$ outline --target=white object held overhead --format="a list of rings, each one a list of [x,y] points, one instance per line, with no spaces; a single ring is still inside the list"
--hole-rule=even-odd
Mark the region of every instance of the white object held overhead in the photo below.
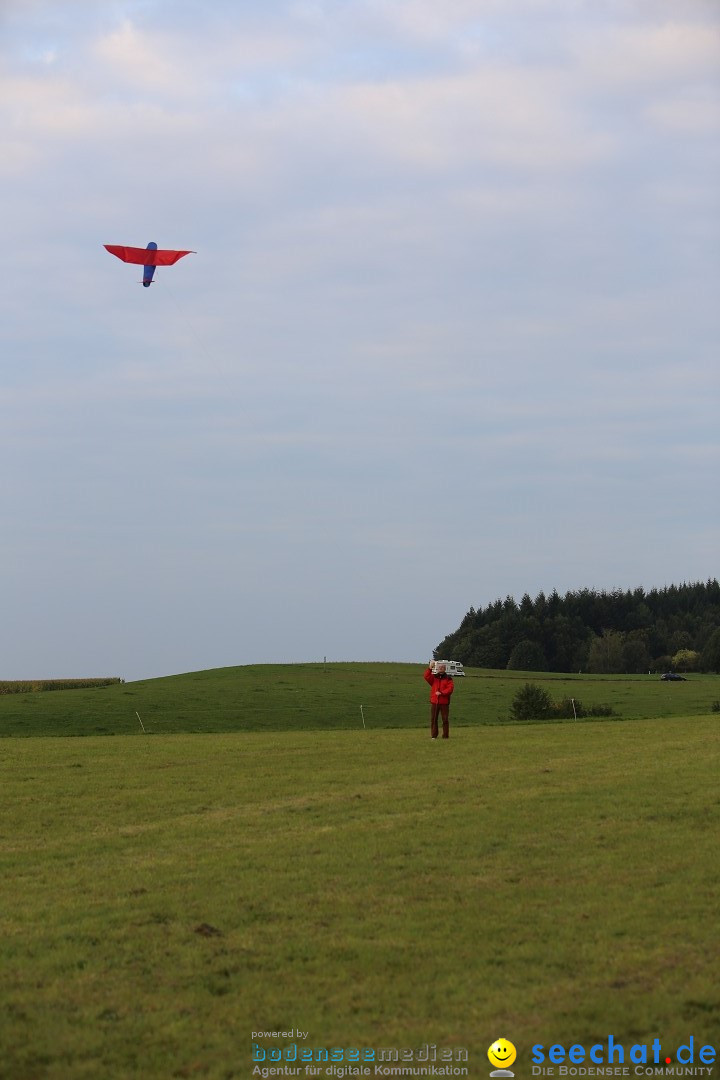
[[[462,663],[450,660],[436,660],[433,665],[433,670],[436,674],[439,666],[444,665],[445,667],[445,673],[450,676],[464,676],[465,674]]]

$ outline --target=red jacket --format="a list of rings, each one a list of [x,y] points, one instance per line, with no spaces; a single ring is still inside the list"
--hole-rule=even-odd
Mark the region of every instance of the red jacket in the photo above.
[[[435,675],[429,666],[425,671],[423,676],[425,681],[429,683],[431,689],[430,696],[430,703],[449,704],[450,697],[454,690],[454,683],[452,677],[445,675]]]

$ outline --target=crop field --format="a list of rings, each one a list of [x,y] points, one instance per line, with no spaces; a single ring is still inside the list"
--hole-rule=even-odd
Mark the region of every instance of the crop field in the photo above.
[[[228,731],[210,735],[160,733],[173,679],[121,687],[26,695],[27,700],[60,703],[62,723],[72,730],[67,701],[94,701],[114,700],[145,715],[150,735],[128,722],[126,738],[8,737],[0,740],[0,1078],[6,1080],[110,1080],[192,1077],[249,1080],[253,1075],[252,1047],[284,1044],[251,1033],[303,1031],[310,1047],[465,1047],[470,1078],[488,1076],[487,1046],[501,1035],[514,1041],[518,1080],[531,1076],[530,1049],[534,1044],[650,1043],[657,1037],[670,1052],[693,1037],[696,1046],[720,1042],[719,940],[717,932],[720,716],[709,711],[719,685],[708,679],[697,713],[620,721],[511,725],[465,715],[446,743],[426,737],[424,683],[411,714],[374,727],[370,683],[403,687],[368,667],[343,679],[343,702],[363,690],[367,727],[351,709],[352,726],[334,730],[318,699],[306,710],[307,729]],[[212,672],[184,678],[198,701],[196,714],[174,687],[175,722],[211,725]],[[469,679],[458,688],[459,715],[472,699],[506,709],[499,679]],[[695,684],[645,684],[649,693],[687,691],[702,696]],[[39,727],[52,727],[50,713],[28,711]],[[597,701],[612,702],[610,682],[597,689]],[[119,710],[94,721],[120,726]],[[232,668],[215,681],[238,684]],[[329,679],[320,666],[310,685]],[[293,684],[297,671],[285,668],[283,678]]]

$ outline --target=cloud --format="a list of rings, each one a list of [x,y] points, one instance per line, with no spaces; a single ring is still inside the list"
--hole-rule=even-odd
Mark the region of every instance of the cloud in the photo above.
[[[576,39],[576,53],[582,71],[592,80],[607,87],[638,89],[643,86],[664,86],[669,82],[688,79],[717,78],[717,62],[720,51],[720,28],[715,24],[704,21],[698,23],[673,20],[657,25],[649,25],[645,22],[632,26],[606,26],[592,35],[584,34]]]
[[[0,177],[4,176],[8,178],[19,177],[28,173],[38,166],[41,160],[41,154],[38,148],[27,142],[17,139],[0,138]]]
[[[720,135],[720,84],[714,91],[709,87],[680,91],[676,95],[657,99],[648,106],[647,114],[652,123],[665,131],[693,137],[712,136]]]
[[[709,131],[716,118],[717,100],[708,89],[692,90],[692,84],[719,54],[717,39],[703,26],[684,24],[606,28],[598,34],[562,32],[570,50],[562,64],[529,63],[520,55],[420,73],[414,69],[392,78],[324,78],[321,57],[349,48],[343,23],[321,4],[316,14],[326,28],[328,36],[296,35],[273,25],[274,33],[232,26],[206,50],[202,39],[223,29],[223,22],[210,19],[210,31],[202,27],[190,50],[186,31],[125,20],[108,32],[75,40],[76,54],[62,76],[7,80],[3,89],[14,127],[59,142],[73,136],[103,144],[122,141],[143,153],[154,139],[161,159],[185,159],[180,142],[192,143],[196,172],[207,162],[219,183],[262,186],[298,163],[309,177],[314,154],[318,172],[337,167],[345,184],[352,169],[365,178],[395,173],[452,174],[458,170],[506,169],[536,177],[601,166],[626,149],[614,128],[615,120],[601,105],[602,95],[650,83],[653,95],[643,103],[645,115],[652,123],[692,131]],[[432,4],[400,3],[385,20],[468,28],[477,5],[458,3],[439,14]],[[355,3],[349,13],[382,20],[385,7]],[[481,11],[489,21],[502,19],[497,4],[486,4]],[[308,8],[290,8],[301,27]],[[16,138],[15,169],[23,163]],[[495,182],[502,191],[508,176]],[[288,75],[278,78],[279,65]]]
[[[175,97],[179,85],[184,86],[181,79],[182,65],[177,60],[173,61],[166,35],[160,40],[153,40],[152,34],[140,32],[130,19],[125,19],[121,25],[108,34],[102,36],[93,43],[91,51],[92,58],[104,68],[104,80],[116,78],[130,85],[135,96],[140,97],[148,90],[160,91]]]

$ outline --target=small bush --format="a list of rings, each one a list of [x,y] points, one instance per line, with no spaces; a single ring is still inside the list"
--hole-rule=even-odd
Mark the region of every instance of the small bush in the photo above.
[[[711,708],[712,713],[720,713],[720,700],[717,700],[712,703]]]
[[[553,706],[551,698],[547,691],[535,684],[526,683],[524,687],[517,692],[511,705],[511,716],[514,721],[542,720],[550,718]]]
[[[575,719],[576,715],[578,718],[587,715],[587,713],[579,699],[565,698],[560,701],[553,704],[552,714],[555,718],[562,719]]]
[[[552,715],[559,719],[569,719],[593,717],[607,717],[616,715],[612,707],[608,705],[598,704],[587,707],[578,699],[565,698],[555,703],[552,708]]]
[[[554,703],[546,690],[536,685],[528,683],[516,694],[511,706],[511,718],[515,721],[561,720],[566,719],[572,720],[589,717],[607,717],[616,715],[611,706],[599,704],[585,707],[579,699],[567,697]]]

